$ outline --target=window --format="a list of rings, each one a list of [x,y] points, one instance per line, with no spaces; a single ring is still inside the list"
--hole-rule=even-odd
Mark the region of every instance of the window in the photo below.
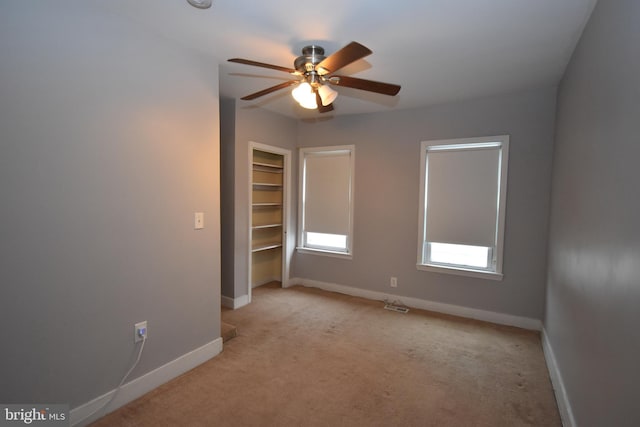
[[[300,148],[300,175],[299,238],[298,251],[323,254],[350,258],[352,253],[353,183],[354,159],[354,146],[337,146],[333,147]]]
[[[418,269],[502,280],[502,264],[507,168],[509,136],[503,136],[421,142],[420,222],[418,250]]]

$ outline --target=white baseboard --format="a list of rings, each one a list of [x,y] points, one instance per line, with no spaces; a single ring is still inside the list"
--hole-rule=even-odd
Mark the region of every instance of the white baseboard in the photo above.
[[[286,288],[297,285],[302,284],[299,282],[303,279],[295,278],[289,278],[287,279],[283,279],[282,284],[282,288]]]
[[[225,307],[232,309],[236,309],[244,306],[249,304],[250,300],[248,295],[244,295],[237,298],[232,298],[224,296],[221,296],[221,304]]]
[[[188,371],[214,357],[222,351],[223,345],[220,337],[166,364],[123,385],[117,395],[112,402],[92,415],[90,415],[108,401],[117,390],[112,390],[86,403],[75,408],[70,411],[70,422],[72,426],[84,426],[111,412],[143,395],[174,378]]]
[[[233,309],[234,303],[234,299],[230,297],[227,297],[223,295],[221,295],[221,305],[225,307]]]
[[[568,398],[561,373],[558,367],[557,362],[546,331],[543,326],[542,331],[542,346],[551,381],[553,386],[554,392],[562,420],[563,427],[575,427],[576,425],[572,410]]]
[[[397,300],[410,307],[479,320],[500,324],[519,327],[525,329],[540,331],[543,325],[539,319],[530,318],[454,305],[415,298],[356,288],[348,286],[300,278],[291,278],[289,286],[298,284],[303,286],[312,287],[334,292],[380,301],[387,299],[392,301]]]

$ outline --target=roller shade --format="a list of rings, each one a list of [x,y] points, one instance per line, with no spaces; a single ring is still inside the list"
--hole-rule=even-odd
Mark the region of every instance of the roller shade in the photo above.
[[[348,235],[350,227],[351,174],[351,155],[349,151],[335,151],[337,152],[305,153],[304,168],[304,231],[331,234]]]
[[[461,148],[431,147],[427,152],[426,175],[427,192],[425,240],[431,242],[438,242],[491,247],[496,246],[496,234],[497,226],[501,148],[500,144],[483,144],[473,148]]]

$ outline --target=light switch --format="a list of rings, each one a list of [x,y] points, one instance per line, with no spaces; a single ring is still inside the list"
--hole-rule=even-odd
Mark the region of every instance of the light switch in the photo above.
[[[203,229],[204,227],[204,213],[202,212],[196,212],[195,215],[195,221],[194,228],[197,229]]]

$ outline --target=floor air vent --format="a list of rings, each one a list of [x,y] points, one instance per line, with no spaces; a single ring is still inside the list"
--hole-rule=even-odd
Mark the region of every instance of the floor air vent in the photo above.
[[[385,302],[384,309],[401,313],[405,314],[409,312],[409,308],[405,306],[402,305],[396,301],[392,303],[385,300]]]

